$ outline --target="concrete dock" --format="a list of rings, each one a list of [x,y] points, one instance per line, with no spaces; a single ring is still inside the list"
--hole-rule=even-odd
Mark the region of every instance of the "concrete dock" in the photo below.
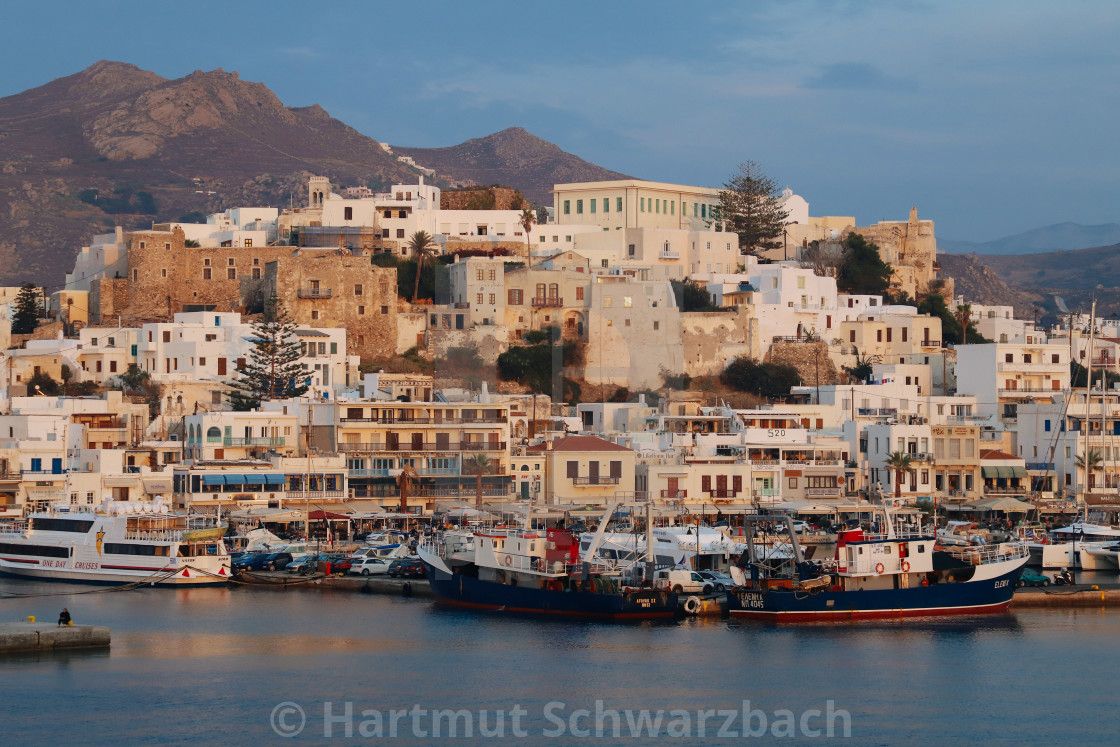
[[[0,623],[0,653],[47,651],[63,649],[106,647],[110,646],[111,638],[109,628],[101,626],[77,625],[66,627],[57,627],[54,623],[36,622]]]
[[[304,588],[326,590],[337,590],[408,597],[433,597],[430,586],[426,579],[422,578],[401,579],[384,576],[367,576],[339,575],[312,577],[299,576],[278,571],[276,572],[254,572],[245,576],[245,580],[255,586],[275,586],[279,588]]]
[[[1120,584],[1099,584],[1091,585],[1080,584],[1071,586],[1025,587],[1016,590],[1010,606],[1011,611],[1030,609],[1074,607],[1109,607],[1120,606]]]

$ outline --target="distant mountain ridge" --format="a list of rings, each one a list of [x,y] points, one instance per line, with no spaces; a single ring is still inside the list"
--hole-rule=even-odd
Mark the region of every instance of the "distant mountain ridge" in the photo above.
[[[1099,247],[1120,243],[1120,224],[1114,223],[1087,226],[1070,222],[1065,222],[1035,229],[1011,236],[985,242],[973,242],[939,238],[937,242],[939,251],[952,254],[965,254],[972,253],[984,255],[1028,254],[1067,250],[1075,250]]]
[[[241,80],[236,72],[198,71],[173,81],[125,62],[101,61],[84,70],[0,100],[0,284],[10,285],[29,280],[56,289],[73,265],[74,255],[94,236],[120,224],[129,229],[240,205],[303,205],[308,174],[326,175],[341,186],[364,185],[379,189],[392,183],[414,183],[420,172],[385,151],[377,141],[332,118],[321,106],[287,107],[263,84]],[[401,149],[437,172],[482,183],[516,187],[536,202],[550,202],[551,174],[564,178],[617,178],[623,176],[589,163],[517,127],[444,149]]]
[[[482,185],[500,184],[517,186],[527,198],[536,204],[552,204],[550,190],[557,183],[627,179],[632,177],[603,168],[565,152],[555,145],[533,135],[520,127],[511,127],[497,133],[467,141],[455,146],[440,148],[393,147],[393,152],[412,157],[417,163],[457,180],[468,179]]]

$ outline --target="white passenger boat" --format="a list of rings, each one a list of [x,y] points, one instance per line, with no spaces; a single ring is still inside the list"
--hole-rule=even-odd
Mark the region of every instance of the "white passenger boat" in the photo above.
[[[1082,570],[1116,571],[1120,570],[1120,543],[1114,542],[1102,542],[1100,543],[1087,543],[1082,545],[1078,552]]]
[[[109,502],[93,510],[68,510],[64,508],[32,513],[26,522],[16,522],[0,528],[0,574],[46,580],[116,584],[143,583],[164,586],[200,586],[226,583],[230,575],[230,560],[222,538],[225,528],[213,517],[171,514],[163,503]]]

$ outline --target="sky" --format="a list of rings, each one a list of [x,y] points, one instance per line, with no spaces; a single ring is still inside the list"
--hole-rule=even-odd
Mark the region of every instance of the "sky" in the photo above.
[[[1120,3],[1017,0],[893,2],[755,1],[738,3],[624,2],[329,2],[55,2],[40,0],[7,6],[0,96],[15,94],[107,59],[131,63],[170,79],[218,67],[269,86],[287,106],[322,105],[332,116],[389,145],[438,148],[517,125],[597,165],[645,179],[718,188],[748,159],[809,201],[811,215],[851,215],[863,226],[881,220],[905,220],[911,206],[936,223],[937,237],[981,242],[1064,221],[1090,225],[1120,221],[1116,184],[1120,140],[1115,131],[1120,105]]]

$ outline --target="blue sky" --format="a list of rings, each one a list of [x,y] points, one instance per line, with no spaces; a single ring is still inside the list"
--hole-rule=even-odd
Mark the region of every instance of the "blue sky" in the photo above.
[[[601,166],[653,180],[719,187],[748,158],[807,199],[813,215],[854,215],[860,224],[905,218],[911,205],[936,222],[938,237],[984,241],[1063,221],[1093,224],[1120,221],[1116,184],[1120,147],[1114,126],[1120,106],[1120,4],[1107,2],[784,2],[716,3],[620,2],[486,3],[480,2],[332,3],[149,2],[28,3],[8,6],[0,97],[16,93],[107,59],[129,62],[169,78],[220,67],[269,86],[289,107],[320,103],[330,114],[373,137],[395,145],[443,146],[517,125]]]

